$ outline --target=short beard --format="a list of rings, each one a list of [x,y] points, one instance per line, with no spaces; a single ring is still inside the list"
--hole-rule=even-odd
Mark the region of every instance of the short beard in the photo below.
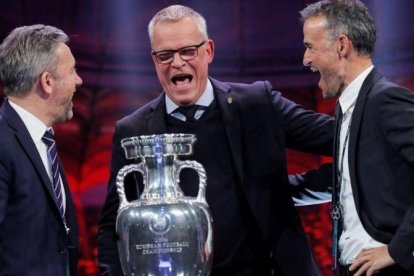
[[[326,99],[332,98],[337,96],[339,93],[339,91],[336,91],[332,89],[330,89],[326,91],[322,91],[323,98]]]
[[[67,113],[66,120],[71,120],[72,119],[74,115],[73,110],[74,109],[70,108]]]
[[[61,115],[63,116],[56,117],[54,123],[62,123],[64,122],[72,119],[74,115],[73,110],[72,106],[71,108],[70,106],[69,110],[65,111],[67,112]]]
[[[336,73],[332,73],[328,75],[329,79],[325,77],[325,81],[326,87],[325,91],[322,90],[322,94],[324,99],[332,98],[338,96],[342,93],[344,86],[344,82],[343,78],[338,75],[334,74]]]

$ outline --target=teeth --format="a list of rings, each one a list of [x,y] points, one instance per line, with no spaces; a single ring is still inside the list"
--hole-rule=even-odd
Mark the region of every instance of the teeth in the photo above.
[[[172,78],[172,82],[175,84],[183,84],[191,82],[192,78],[192,76],[190,75],[177,75],[179,76],[175,76]]]
[[[183,85],[183,84],[191,82],[190,81],[190,80],[186,78],[187,79],[180,80],[176,80],[175,83],[179,85]]]

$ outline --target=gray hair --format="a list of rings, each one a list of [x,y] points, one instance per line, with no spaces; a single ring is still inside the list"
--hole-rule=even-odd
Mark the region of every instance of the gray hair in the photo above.
[[[188,7],[180,5],[172,5],[166,8],[165,8],[157,13],[152,19],[149,23],[148,27],[148,31],[151,42],[152,42],[154,29],[155,24],[162,22],[167,22],[171,23],[180,21],[182,18],[187,17],[192,18],[195,22],[201,35],[203,40],[207,40],[208,38],[207,27],[205,18],[200,14],[194,10]]]
[[[376,30],[374,21],[365,5],[358,0],[323,0],[307,6],[307,7],[300,12],[302,22],[305,22],[308,18],[321,15],[325,17],[327,24],[326,28],[329,33],[329,38],[332,42],[342,34],[346,34],[360,55],[365,55],[372,56],[375,47],[376,35]]]
[[[67,43],[69,39],[67,35],[61,30],[55,27],[38,24],[39,25],[25,26],[14,29],[4,40],[0,47],[0,76],[3,81],[4,87],[4,94],[18,97],[22,97],[27,94],[44,71],[50,70],[52,74],[56,73],[57,59],[55,52],[60,42]]]

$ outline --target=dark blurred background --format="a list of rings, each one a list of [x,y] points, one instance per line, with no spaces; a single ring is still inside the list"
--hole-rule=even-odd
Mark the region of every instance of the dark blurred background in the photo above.
[[[104,198],[109,171],[111,141],[115,121],[128,114],[159,94],[162,89],[157,79],[150,55],[150,47],[147,31],[147,23],[157,11],[171,4],[181,4],[190,6],[205,16],[209,29],[209,34],[216,44],[215,60],[209,69],[212,77],[225,81],[251,82],[257,80],[268,80],[287,97],[311,109],[330,114],[333,110],[334,100],[323,100],[317,85],[319,74],[313,74],[302,65],[303,47],[302,27],[298,12],[313,0],[211,0],[207,1],[105,0],[0,0],[0,37],[1,41],[15,27],[39,23],[53,25],[62,29],[71,37],[70,46],[77,61],[78,72],[85,83],[74,96],[75,116],[71,121],[56,126],[59,154],[63,161],[77,208],[77,213],[80,227],[82,258],[79,268],[80,275],[97,275],[96,258],[96,243],[97,221]],[[411,17],[414,10],[414,0],[363,0],[370,10],[377,24],[378,37],[374,62],[387,77],[414,90],[414,34]],[[306,231],[324,275],[331,275],[329,203],[324,205],[299,208]],[[290,173],[304,171],[330,159],[288,151]],[[4,96],[0,91],[0,103]]]

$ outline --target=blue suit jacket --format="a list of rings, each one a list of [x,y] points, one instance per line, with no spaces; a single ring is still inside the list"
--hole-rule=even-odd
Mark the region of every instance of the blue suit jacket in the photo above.
[[[288,183],[285,151],[287,147],[315,153],[331,154],[334,122],[330,117],[309,111],[281,96],[280,92],[274,91],[269,82],[258,82],[251,84],[223,83],[210,78],[214,89],[215,99],[219,108],[233,159],[244,194],[264,236],[272,256],[273,265],[284,275],[304,276],[321,275],[313,257],[301,224],[300,218],[293,204]],[[115,222],[119,201],[114,180],[120,168],[128,164],[123,150],[120,145],[120,140],[126,137],[166,133],[165,110],[165,96],[163,92],[159,97],[141,108],[129,116],[117,122],[114,138],[111,168],[111,176],[108,187],[107,197],[100,222],[98,243],[100,271],[104,275],[121,275],[116,243]],[[135,186],[125,182],[125,186]],[[133,195],[135,191],[128,192]]]
[[[67,275],[67,269],[70,268],[71,275],[76,275],[78,243],[78,233],[73,204],[63,169],[61,169],[61,174],[66,193],[66,219],[70,231],[67,235],[53,195],[51,183],[35,145],[28,131],[20,117],[19,117],[6,98],[0,110],[0,259],[0,275],[23,275],[54,276]]]

